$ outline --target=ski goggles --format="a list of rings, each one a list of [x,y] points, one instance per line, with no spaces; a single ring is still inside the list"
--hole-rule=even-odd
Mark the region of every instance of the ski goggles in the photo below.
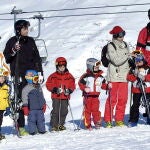
[[[66,66],[66,61],[61,61],[57,63],[58,66],[62,66],[62,65]]]
[[[101,65],[101,62],[99,61],[95,62],[96,63],[92,62],[88,62],[86,63],[93,66],[97,66]]]
[[[142,51],[140,50],[135,50],[131,53],[138,55],[136,54],[142,54]]]
[[[121,32],[117,34],[114,34],[113,37],[116,38],[121,38],[125,36],[126,32],[124,31]]]
[[[26,81],[27,80],[31,80],[35,82],[38,82],[39,78],[39,76],[25,76]]]
[[[0,76],[8,76],[9,74],[9,72],[4,70],[5,69],[0,68]]]

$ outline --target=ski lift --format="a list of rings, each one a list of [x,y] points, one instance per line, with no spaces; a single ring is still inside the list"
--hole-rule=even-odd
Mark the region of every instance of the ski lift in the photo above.
[[[47,63],[47,60],[48,54],[46,45],[44,40],[42,39],[35,39],[36,44],[39,51],[40,56],[43,64],[44,62],[46,66]]]
[[[44,62],[45,64],[46,65],[48,61],[46,61],[48,56],[48,54],[45,42],[43,39],[39,39],[40,35],[41,27],[41,19],[44,19],[42,15],[40,14],[41,15],[36,15],[32,18],[34,19],[38,19],[38,35],[35,37],[34,37],[37,47],[39,51],[40,56],[43,64]]]

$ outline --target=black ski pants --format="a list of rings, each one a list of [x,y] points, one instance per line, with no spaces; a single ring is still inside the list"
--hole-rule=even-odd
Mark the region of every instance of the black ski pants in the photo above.
[[[51,119],[50,123],[51,127],[58,127],[58,125],[63,125],[65,124],[65,120],[68,113],[68,100],[64,100],[52,99],[52,108],[53,108],[51,112]]]
[[[1,132],[1,127],[3,120],[3,116],[4,110],[0,110],[0,134]]]
[[[142,94],[140,93],[134,93],[133,96],[133,103],[131,107],[130,112],[129,122],[132,122],[137,123],[139,118],[139,113],[140,101],[142,97]],[[150,99],[150,93],[147,93],[146,96],[147,99]]]

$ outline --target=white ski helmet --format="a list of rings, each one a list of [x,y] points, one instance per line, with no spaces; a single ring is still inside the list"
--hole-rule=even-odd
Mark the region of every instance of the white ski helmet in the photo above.
[[[89,70],[93,72],[94,72],[93,68],[95,67],[93,66],[98,66],[102,63],[100,61],[94,58],[88,58],[86,62],[87,68]]]

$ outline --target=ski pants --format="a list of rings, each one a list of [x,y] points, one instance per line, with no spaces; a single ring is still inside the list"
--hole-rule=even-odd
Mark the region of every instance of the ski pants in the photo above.
[[[51,127],[57,127],[59,125],[64,125],[65,123],[66,117],[68,113],[68,100],[64,100],[52,99],[52,108],[53,108],[51,112],[51,119],[50,123]]]
[[[139,114],[140,100],[142,98],[142,94],[140,93],[134,93],[133,96],[133,103],[131,107],[130,114],[129,122],[132,122],[137,123],[139,118]],[[150,99],[150,93],[147,93],[146,96],[147,99]],[[146,112],[147,114],[147,111]]]
[[[112,87],[109,91],[109,95],[106,101],[105,107],[104,118],[105,122],[112,121],[113,117],[113,113],[114,107],[116,108],[115,111],[115,121],[123,121],[124,119],[126,105],[128,97],[128,83],[126,82],[110,82],[112,83]]]
[[[30,134],[35,133],[37,132],[38,129],[38,133],[39,132],[45,132],[45,121],[44,114],[42,110],[30,110],[28,117],[28,124],[29,132]]]
[[[89,97],[84,97],[84,109],[83,113],[84,119],[84,124],[86,128],[92,127],[91,126],[91,120],[92,122],[91,116],[93,117],[93,121],[95,125],[99,122],[101,121],[101,111],[100,113],[99,108],[100,102],[97,96],[96,97],[92,96],[87,96]]]
[[[4,110],[0,110],[0,134],[1,132],[1,127],[3,120],[3,116]]]
[[[24,114],[21,108],[20,110],[19,108],[18,113],[19,113],[19,117],[17,121],[18,123],[19,128],[20,127],[24,127],[25,125],[25,119]],[[18,98],[21,100],[22,95],[21,97],[22,90],[27,83],[25,77],[21,77],[22,81],[18,86],[18,90],[19,94],[18,93]],[[21,101],[20,100],[20,102],[21,102]]]

